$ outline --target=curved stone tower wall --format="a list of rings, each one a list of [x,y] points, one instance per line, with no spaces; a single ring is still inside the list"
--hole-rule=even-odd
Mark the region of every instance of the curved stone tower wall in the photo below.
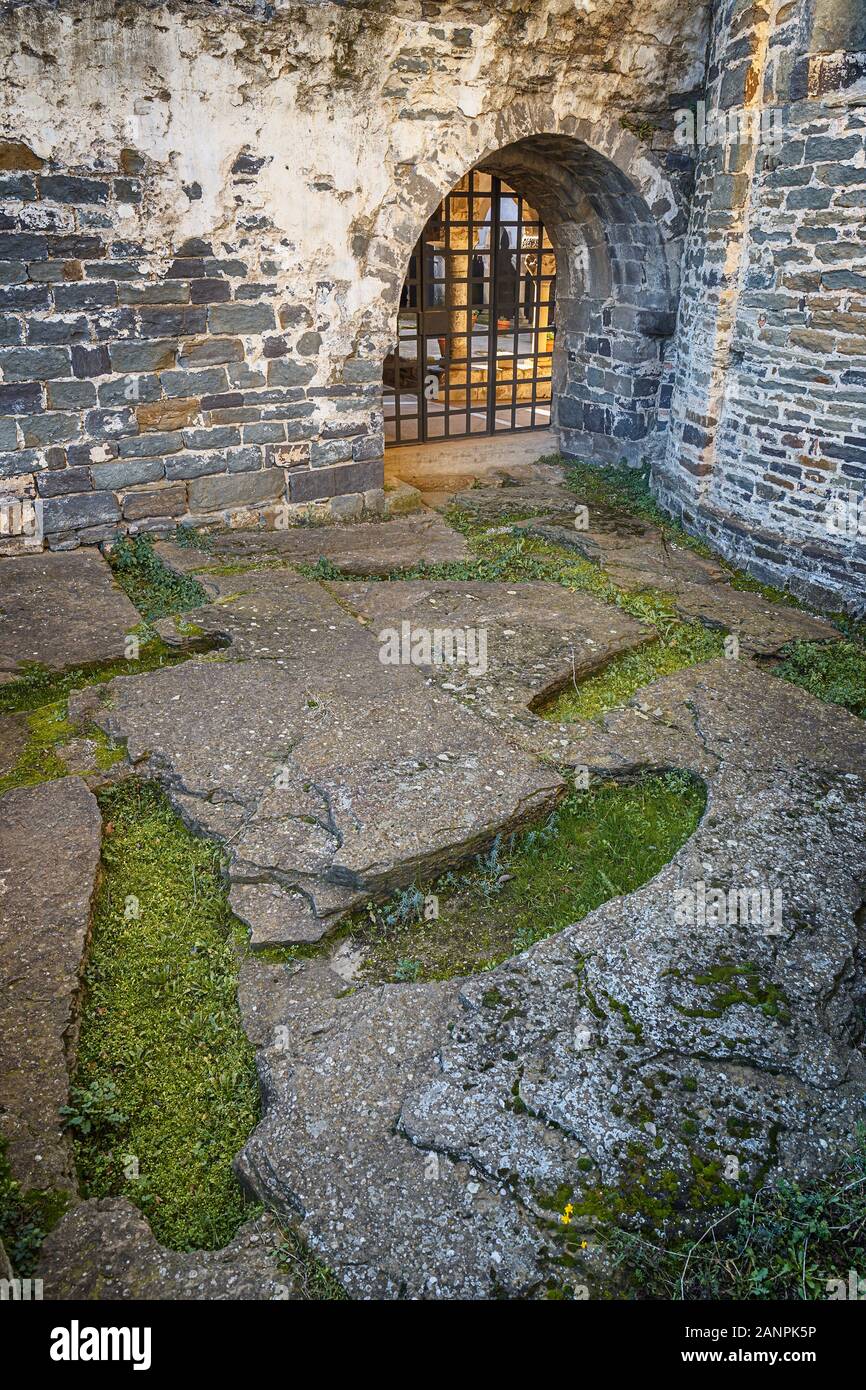
[[[831,609],[862,610],[866,599],[866,7],[861,0],[721,0],[714,12],[705,113],[699,111],[697,179],[684,266],[671,420],[665,462],[654,473],[660,501],[753,575]]]

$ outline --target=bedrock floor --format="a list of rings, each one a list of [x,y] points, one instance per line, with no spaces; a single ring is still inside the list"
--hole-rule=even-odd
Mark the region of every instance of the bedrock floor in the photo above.
[[[55,1297],[129,1297],[157,1287],[161,1260],[179,1297],[285,1297],[273,1223],[294,1228],[351,1297],[526,1297],[600,1277],[595,1233],[614,1190],[627,1196],[625,1215],[685,1221],[777,1174],[817,1175],[863,1118],[862,933],[866,735],[862,721],[773,673],[788,649],[852,650],[831,623],[734,583],[726,569],[643,519],[590,501],[586,525],[574,523],[582,499],[557,466],[487,477],[434,511],[317,532],[237,533],[156,543],[147,563],[198,603],[140,628],[141,616],[96,551],[0,562],[0,658],[6,786],[2,867],[16,887],[1,900],[0,966],[12,1004],[2,1023],[18,1054],[0,1077],[2,1123],[11,1175],[25,1191],[64,1189],[68,1209],[45,1240],[40,1269]],[[98,863],[99,814],[93,793],[130,775],[156,781],[188,829],[217,847],[239,932],[237,1007],[261,1080],[262,1115],[237,1157],[238,1174],[265,1211],[219,1251],[167,1254],[128,1201],[82,1197],[59,1110],[68,1100]],[[528,926],[521,951],[474,975],[378,983],[348,926],[371,905],[435,897],[434,884],[532,832],[584,789],[680,774],[684,800],[703,782],[707,809],[685,843],[670,835],[650,878],[548,934],[544,920]],[[21,1059],[34,1044],[54,1060],[39,1095],[29,1092]],[[41,859],[32,849],[48,835],[79,851]],[[436,631],[464,659],[430,664]],[[608,680],[601,696],[580,704],[583,685]],[[44,1147],[53,1172],[33,1168]],[[45,991],[52,968],[65,991]]]

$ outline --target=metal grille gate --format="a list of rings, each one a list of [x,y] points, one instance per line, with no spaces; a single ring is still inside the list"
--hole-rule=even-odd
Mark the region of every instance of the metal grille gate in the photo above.
[[[385,440],[394,445],[550,427],[556,264],[552,245],[536,210],[505,181],[475,169],[441,202],[413,252],[401,299],[396,350],[386,359],[384,377]]]

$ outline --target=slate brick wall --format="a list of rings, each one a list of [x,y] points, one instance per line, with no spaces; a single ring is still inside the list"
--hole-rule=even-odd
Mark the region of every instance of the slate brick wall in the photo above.
[[[862,104],[866,54],[814,52],[816,8],[810,3],[757,7],[738,0],[718,5],[709,74],[709,108],[724,113],[755,101],[771,112],[781,138],[726,149],[718,142],[701,149],[684,273],[669,448],[655,485],[662,501],[757,577],[831,609],[862,611],[866,603],[866,113]],[[857,0],[821,0],[817,12],[825,35],[834,9],[837,33],[866,40],[866,12]]]
[[[53,548],[108,539],[119,529],[165,529],[178,523],[208,523],[285,504],[305,504],[381,488],[383,442],[375,413],[382,370],[379,361],[349,360],[336,383],[314,386],[319,337],[307,306],[283,302],[261,272],[268,264],[259,254],[252,274],[242,245],[188,240],[158,266],[142,244],[124,232],[142,198],[148,177],[144,160],[132,149],[124,151],[118,168],[96,174],[52,169],[20,141],[0,141],[0,494],[40,502],[45,543]],[[247,183],[260,163],[240,157],[232,172]],[[319,422],[321,404],[328,403],[328,424]],[[15,548],[16,539],[0,536],[0,547]]]

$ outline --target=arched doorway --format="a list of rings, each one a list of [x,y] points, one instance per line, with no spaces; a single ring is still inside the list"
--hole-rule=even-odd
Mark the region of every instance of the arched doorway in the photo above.
[[[399,307],[397,344],[384,363],[385,441],[389,444],[420,443],[550,427],[551,422],[556,264],[554,248],[537,208],[505,179],[481,168],[470,171],[439,204],[412,253]]]
[[[552,428],[559,449],[566,455],[635,466],[657,462],[664,452],[671,387],[680,254],[687,221],[670,188],[629,133],[621,133],[624,166],[576,136],[553,134],[528,136],[484,155],[435,207],[407,261],[395,332],[384,360],[385,445],[424,449],[426,443]],[[522,242],[538,235],[538,246]],[[496,324],[489,323],[491,300]]]

